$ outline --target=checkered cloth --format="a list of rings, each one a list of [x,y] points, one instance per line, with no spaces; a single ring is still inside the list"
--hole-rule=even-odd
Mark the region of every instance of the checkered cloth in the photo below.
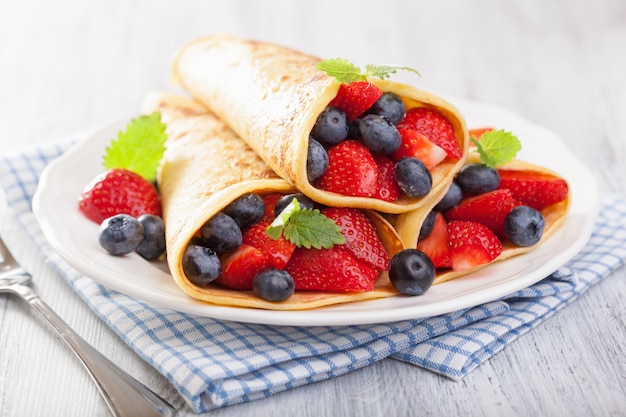
[[[31,201],[40,173],[47,163],[67,149],[70,143],[45,146],[0,159],[0,182],[12,211],[44,255],[97,315],[146,361],[169,379],[192,408],[198,413],[225,406],[264,398],[281,391],[340,375],[389,357],[418,365],[457,381],[508,344],[578,298],[583,292],[621,266],[626,258],[626,200],[617,196],[605,196],[592,238],[580,254],[553,274],[534,285],[496,301],[436,317],[381,324],[333,327],[289,327],[258,325],[215,320],[152,306],[120,293],[110,290],[73,270],[47,244],[31,210]]]

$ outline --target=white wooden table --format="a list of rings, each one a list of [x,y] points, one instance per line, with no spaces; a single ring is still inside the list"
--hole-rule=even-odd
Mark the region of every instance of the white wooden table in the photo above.
[[[423,77],[412,80],[423,88],[449,95],[476,100],[506,108],[557,133],[596,175],[601,192],[626,193],[626,3],[622,0],[532,0],[356,1],[318,0],[314,1],[104,0],[0,0],[0,152],[57,140],[136,112],[145,93],[168,87],[169,64],[176,48],[193,37],[221,31],[284,44],[325,57],[343,56],[357,62],[407,65],[418,69]],[[336,379],[295,389],[268,399],[215,411],[214,416],[296,415],[300,416],[451,415],[486,416],[626,416],[626,270],[621,269],[575,302],[492,358],[458,383],[396,360],[386,360]],[[78,361],[37,316],[15,298],[0,294],[0,416],[108,416],[107,408]],[[134,376],[188,411],[169,383],[123,344],[48,266],[39,261],[33,269],[39,294],[68,322],[92,344]],[[21,259],[33,258],[24,239],[18,238],[12,249]]]

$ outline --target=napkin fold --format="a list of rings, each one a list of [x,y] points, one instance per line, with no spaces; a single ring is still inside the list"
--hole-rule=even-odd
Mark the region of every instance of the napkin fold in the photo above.
[[[626,257],[626,199],[613,195],[605,196],[591,239],[581,252],[566,265],[536,284],[495,301],[440,316],[382,324],[331,327],[268,326],[216,320],[153,306],[110,289],[78,273],[59,257],[48,245],[32,212],[31,203],[40,175],[46,164],[69,148],[74,141],[42,146],[0,158],[0,183],[10,210],[41,252],[93,311],[109,326],[141,357],[170,380],[193,410],[202,413],[217,408],[267,397],[278,392],[343,374],[388,357],[414,364],[458,381],[503,348],[575,300],[585,291],[624,264]]]

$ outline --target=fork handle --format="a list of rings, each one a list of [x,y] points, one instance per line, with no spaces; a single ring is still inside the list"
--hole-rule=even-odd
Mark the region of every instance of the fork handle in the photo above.
[[[59,316],[27,285],[15,285],[12,289],[32,306],[39,314],[45,318],[73,350],[85,366],[113,415],[117,417],[162,416],[173,417],[176,413],[175,409],[167,402],[124,371],[100,353],[81,337]]]

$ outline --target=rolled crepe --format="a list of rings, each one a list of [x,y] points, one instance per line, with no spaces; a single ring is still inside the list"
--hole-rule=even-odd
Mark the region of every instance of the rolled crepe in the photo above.
[[[563,223],[567,216],[571,202],[571,193],[565,199],[541,210],[545,223],[543,234],[539,242],[532,246],[524,247],[517,246],[504,240],[502,253],[492,262],[500,261],[529,252],[545,242]],[[421,227],[429,211],[425,210],[418,210],[398,215],[395,220],[394,225],[404,245],[411,248],[417,247]],[[514,160],[498,168],[498,169],[539,172],[559,177],[557,173],[544,167],[519,160]],[[434,285],[463,276],[489,265],[485,264],[463,271],[454,271],[450,269],[437,270]],[[479,163],[480,155],[474,151],[470,151],[466,163]]]
[[[277,174],[313,200],[325,205],[373,209],[385,213],[401,213],[420,208],[440,199],[444,195],[451,180],[463,164],[463,158],[456,160],[447,159],[431,170],[433,185],[428,195],[417,199],[404,196],[392,202],[366,197],[347,196],[318,189],[308,181],[306,168],[309,136],[318,116],[336,95],[340,85],[336,80],[316,68],[319,58],[276,45],[246,40],[224,35],[216,35],[195,40],[180,49],[173,65],[173,79],[224,121],[261,156]],[[452,124],[460,147],[465,156],[469,141],[464,119],[452,105],[439,97],[405,84],[372,78],[371,82],[385,92],[392,92],[402,97],[407,109],[422,106],[433,108],[444,115]]]
[[[361,293],[296,292],[291,298],[282,302],[268,302],[258,297],[251,291],[239,291],[222,288],[214,284],[202,288],[189,281],[182,270],[182,258],[184,250],[204,223],[233,201],[244,194],[292,193],[296,190],[288,183],[276,175],[257,155],[253,150],[222,122],[196,101],[186,97],[169,93],[153,93],[145,99],[142,111],[147,114],[158,110],[167,126],[167,148],[158,171],[157,179],[162,201],[163,217],[166,229],[167,260],[171,275],[180,288],[189,296],[198,300],[220,305],[281,310],[307,309],[328,305],[390,296],[398,294],[390,284],[386,273],[381,274],[373,291]],[[394,228],[379,215],[371,211],[366,211],[375,226],[383,244],[390,257],[403,248]]]

